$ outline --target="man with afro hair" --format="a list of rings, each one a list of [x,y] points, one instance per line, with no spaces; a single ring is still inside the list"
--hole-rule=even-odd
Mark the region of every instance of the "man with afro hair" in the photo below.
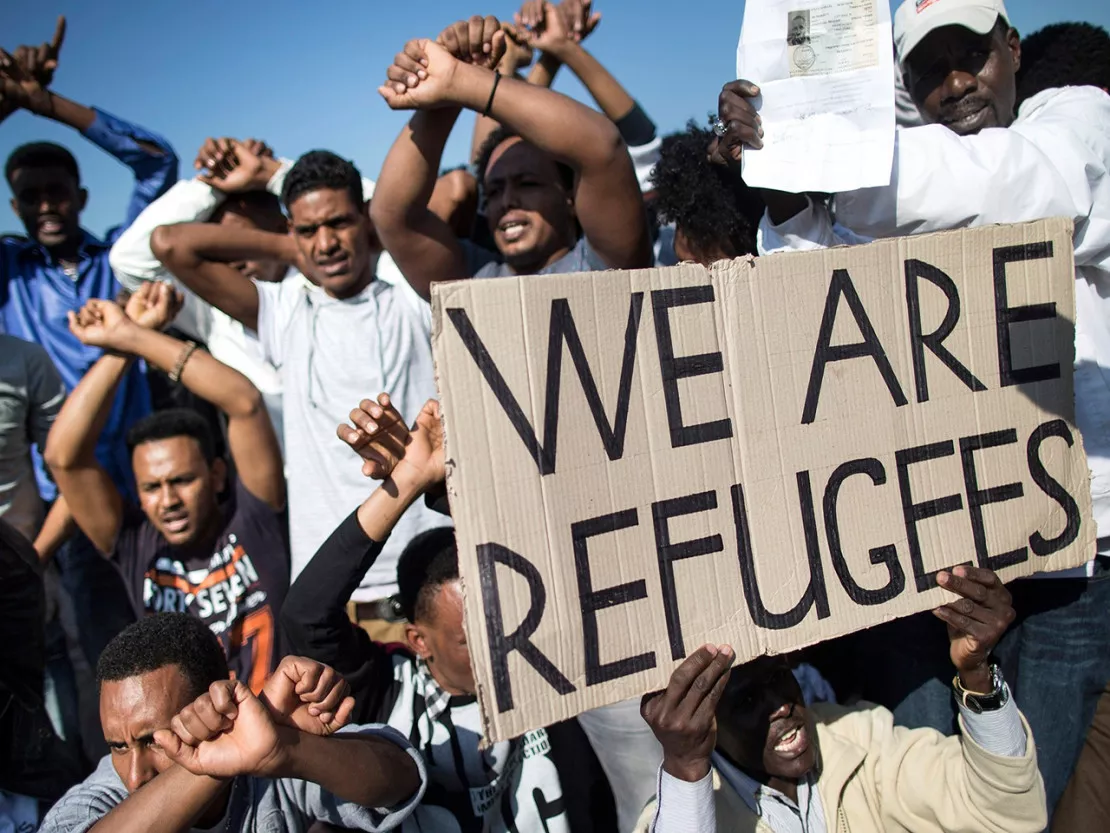
[[[662,223],[674,224],[674,251],[678,261],[693,261],[707,266],[718,260],[735,258],[756,252],[756,230],[765,206],[757,192],[749,188],[731,168],[710,162],[709,149],[713,134],[689,121],[685,131],[669,135],[663,139],[659,160],[652,173],[655,196],[654,206]]]

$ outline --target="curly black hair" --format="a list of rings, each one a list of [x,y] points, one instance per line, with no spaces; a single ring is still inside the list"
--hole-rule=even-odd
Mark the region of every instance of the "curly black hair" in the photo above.
[[[50,142],[40,141],[21,145],[10,154],[5,164],[5,177],[11,185],[13,174],[21,168],[36,168],[55,167],[63,169],[73,177],[75,181],[80,182],[80,175],[77,161],[71,152],[63,146]]]
[[[473,172],[478,180],[480,189],[485,190],[485,176],[492,154],[497,147],[507,140],[518,136],[519,134],[504,127],[499,127],[490,133],[481,146],[475,159]],[[575,178],[575,172],[571,167],[563,163],[554,161],[563,185],[567,191],[573,191]]]
[[[189,697],[196,698],[205,693],[213,682],[228,679],[229,671],[224,651],[215,635],[204,623],[189,614],[179,613],[161,613],[143,618],[128,626],[105,647],[97,662],[96,677],[98,687],[105,682],[116,682],[171,666],[177,666],[189,685]]]
[[[664,136],[661,144],[660,158],[652,172],[652,180],[655,193],[654,205],[662,222],[675,224],[695,252],[707,254],[719,251],[734,257],[756,253],[756,231],[764,209],[762,201],[755,191],[735,181],[726,168],[710,163],[707,152],[713,133],[700,127],[692,120],[687,123],[685,131]]]
[[[405,548],[398,561],[398,581],[399,589],[395,601],[400,613],[412,624],[418,620],[429,621],[432,617],[432,602],[439,589],[444,585],[459,578],[458,556],[454,530],[448,527],[427,530],[413,538]]]
[[[347,190],[353,203],[360,206],[364,203],[361,175],[353,163],[327,150],[313,150],[302,155],[293,166],[287,175],[282,188],[281,201],[287,212],[292,203],[303,194],[322,189]]]
[[[126,437],[126,443],[129,454],[133,453],[136,447],[144,443],[184,436],[189,437],[196,441],[206,462],[211,464],[216,456],[216,444],[210,427],[206,420],[195,411],[185,408],[171,408],[154,412],[135,423],[129,430]]]
[[[1067,22],[1048,25],[1022,39],[1021,67],[1017,74],[1017,104],[1046,89],[1067,86],[1090,85],[1110,90],[1110,34],[1102,27],[1084,22]]]

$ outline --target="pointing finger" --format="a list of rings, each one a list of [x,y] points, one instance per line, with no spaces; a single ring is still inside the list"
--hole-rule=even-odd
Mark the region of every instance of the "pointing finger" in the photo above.
[[[51,44],[51,51],[56,58],[63,44],[66,32],[66,19],[64,15],[59,15],[57,20],[56,27]]]

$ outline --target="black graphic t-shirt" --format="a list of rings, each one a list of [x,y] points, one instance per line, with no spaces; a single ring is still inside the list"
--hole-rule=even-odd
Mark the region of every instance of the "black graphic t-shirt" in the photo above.
[[[138,612],[186,612],[204,621],[223,644],[233,677],[245,681],[256,694],[280,658],[278,615],[289,585],[289,557],[284,511],[276,511],[250,493],[237,478],[221,506],[226,522],[209,557],[185,557],[163,538],[137,507],[128,508],[113,556],[121,571]]]

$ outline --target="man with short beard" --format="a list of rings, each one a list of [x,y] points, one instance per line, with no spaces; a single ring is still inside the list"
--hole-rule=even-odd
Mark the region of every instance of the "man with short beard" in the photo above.
[[[390,390],[401,413],[413,418],[436,392],[431,356],[431,308],[402,281],[395,285],[379,278],[380,245],[369,217],[362,178],[353,164],[328,151],[318,150],[304,154],[284,177],[281,199],[289,216],[288,234],[199,223],[160,226],[150,237],[151,250],[179,280],[200,297],[258,334],[263,358],[279,369],[283,390],[283,421],[289,484],[290,546],[294,579],[349,510],[366,492],[358,471],[350,472],[349,452],[334,440],[334,425],[368,390]],[[426,528],[449,525],[448,519],[418,504],[399,521],[394,537],[354,594],[358,620],[376,620],[376,636],[396,624],[387,598],[396,591],[396,560],[407,541]],[[250,280],[233,266],[241,259],[292,263],[308,281],[288,279],[273,284]]]
[[[998,655],[1013,684],[1015,696],[1034,731],[1051,814],[1072,770],[1110,672],[1110,532],[1110,256],[1110,95],[1094,85],[1045,88],[1022,103],[1015,116],[1016,78],[1022,59],[1020,39],[1001,0],[906,0],[894,15],[894,39],[907,87],[928,124],[897,131],[891,184],[833,195],[831,209],[799,195],[764,192],[769,212],[760,228],[760,253],[860,242],[833,228],[833,221],[866,239],[1064,217],[1074,222],[1075,300],[1075,417],[1089,461],[1094,519],[1099,528],[1097,549],[1086,566],[1012,584],[1019,619],[999,647]],[[897,621],[862,635],[848,657],[889,668],[889,673],[865,682],[864,696],[892,707],[900,723],[951,731],[953,714],[944,679],[943,634],[926,616]],[[740,79],[724,86],[717,115],[729,126],[722,142],[725,157],[738,162],[743,145],[762,146],[758,116],[749,99],[757,93],[754,84]]]
[[[102,354],[98,348],[80,343],[68,330],[66,315],[93,299],[114,299],[120,289],[109,263],[109,246],[143,209],[176,181],[178,159],[166,139],[99,109],[75,102],[51,90],[65,33],[65,18],[60,18],[52,42],[38,47],[21,47],[0,68],[0,122],[20,110],[68,127],[128,167],[135,180],[122,223],[99,238],[81,227],[80,216],[88,200],[76,159],[68,149],[52,142],[35,142],[18,146],[7,159],[4,176],[12,192],[11,207],[26,231],[26,237],[0,237],[0,331],[43,346],[70,391]],[[131,621],[119,578],[80,534],[63,544],[55,555],[66,590],[73,601],[82,649],[91,664],[107,642]],[[151,411],[150,394],[141,366],[134,365],[120,384],[96,453],[117,487],[128,493],[134,492],[124,438],[130,426]],[[46,502],[53,501],[57,492],[37,454],[34,459],[39,490]],[[53,517],[65,519],[60,505]]]
[[[112,560],[124,578],[135,612],[148,614],[171,611],[195,616],[218,635],[236,678],[258,690],[281,656],[277,617],[289,583],[285,528],[285,482],[280,451],[259,391],[243,375],[190,344],[157,331],[171,320],[180,299],[167,283],[145,285],[129,299],[126,313],[110,301],[92,301],[78,314],[71,313],[71,328],[79,340],[107,351],[67,399],[47,439],[45,457],[78,525],[102,554]],[[235,473],[216,452],[208,424],[192,410],[159,411],[135,425],[127,437],[139,499],[137,507],[118,491],[93,454],[115,388],[133,362],[141,358],[226,415],[229,453]]]
[[[76,833],[144,830],[150,833],[301,833],[318,821],[371,833],[395,829],[408,817],[423,796],[426,780],[420,757],[398,732],[382,725],[348,725],[352,703],[345,680],[332,669],[301,657],[286,657],[257,695],[239,680],[229,679],[229,670],[215,637],[199,621],[183,614],[165,613],[139,620],[110,643],[97,665],[100,724],[110,750],[92,775],[66,793],[43,820],[43,833]]]
[[[417,111],[394,144],[383,165],[372,210],[376,229],[405,277],[422,297],[429,297],[434,282],[474,276],[479,278],[651,267],[654,261],[643,198],[628,151],[617,127],[608,118],[567,97],[494,71],[505,48],[505,34],[498,19],[477,17],[450,26],[435,39],[412,39],[395,58],[379,91],[392,109]],[[464,108],[489,116],[503,126],[489,136],[477,156],[476,167],[496,254],[464,243],[425,207],[433,188],[440,159],[455,122]]]
[[[991,570],[963,566],[938,573],[937,584],[961,598],[932,611],[948,628],[951,661],[958,673],[951,683],[960,706],[961,735],[948,738],[931,729],[912,730],[897,726],[890,711],[866,703],[849,708],[825,704],[807,705],[784,657],[763,657],[729,671],[735,656],[730,646],[704,645],[675,670],[666,691],[644,696],[641,711],[664,747],[657,804],[644,811],[638,831],[657,833],[707,833],[749,831],[756,833],[823,833],[843,830],[864,833],[965,831],[979,833],[1040,833],[1046,822],[1044,791],[1031,734],[989,654],[1014,616],[1010,594]]]

